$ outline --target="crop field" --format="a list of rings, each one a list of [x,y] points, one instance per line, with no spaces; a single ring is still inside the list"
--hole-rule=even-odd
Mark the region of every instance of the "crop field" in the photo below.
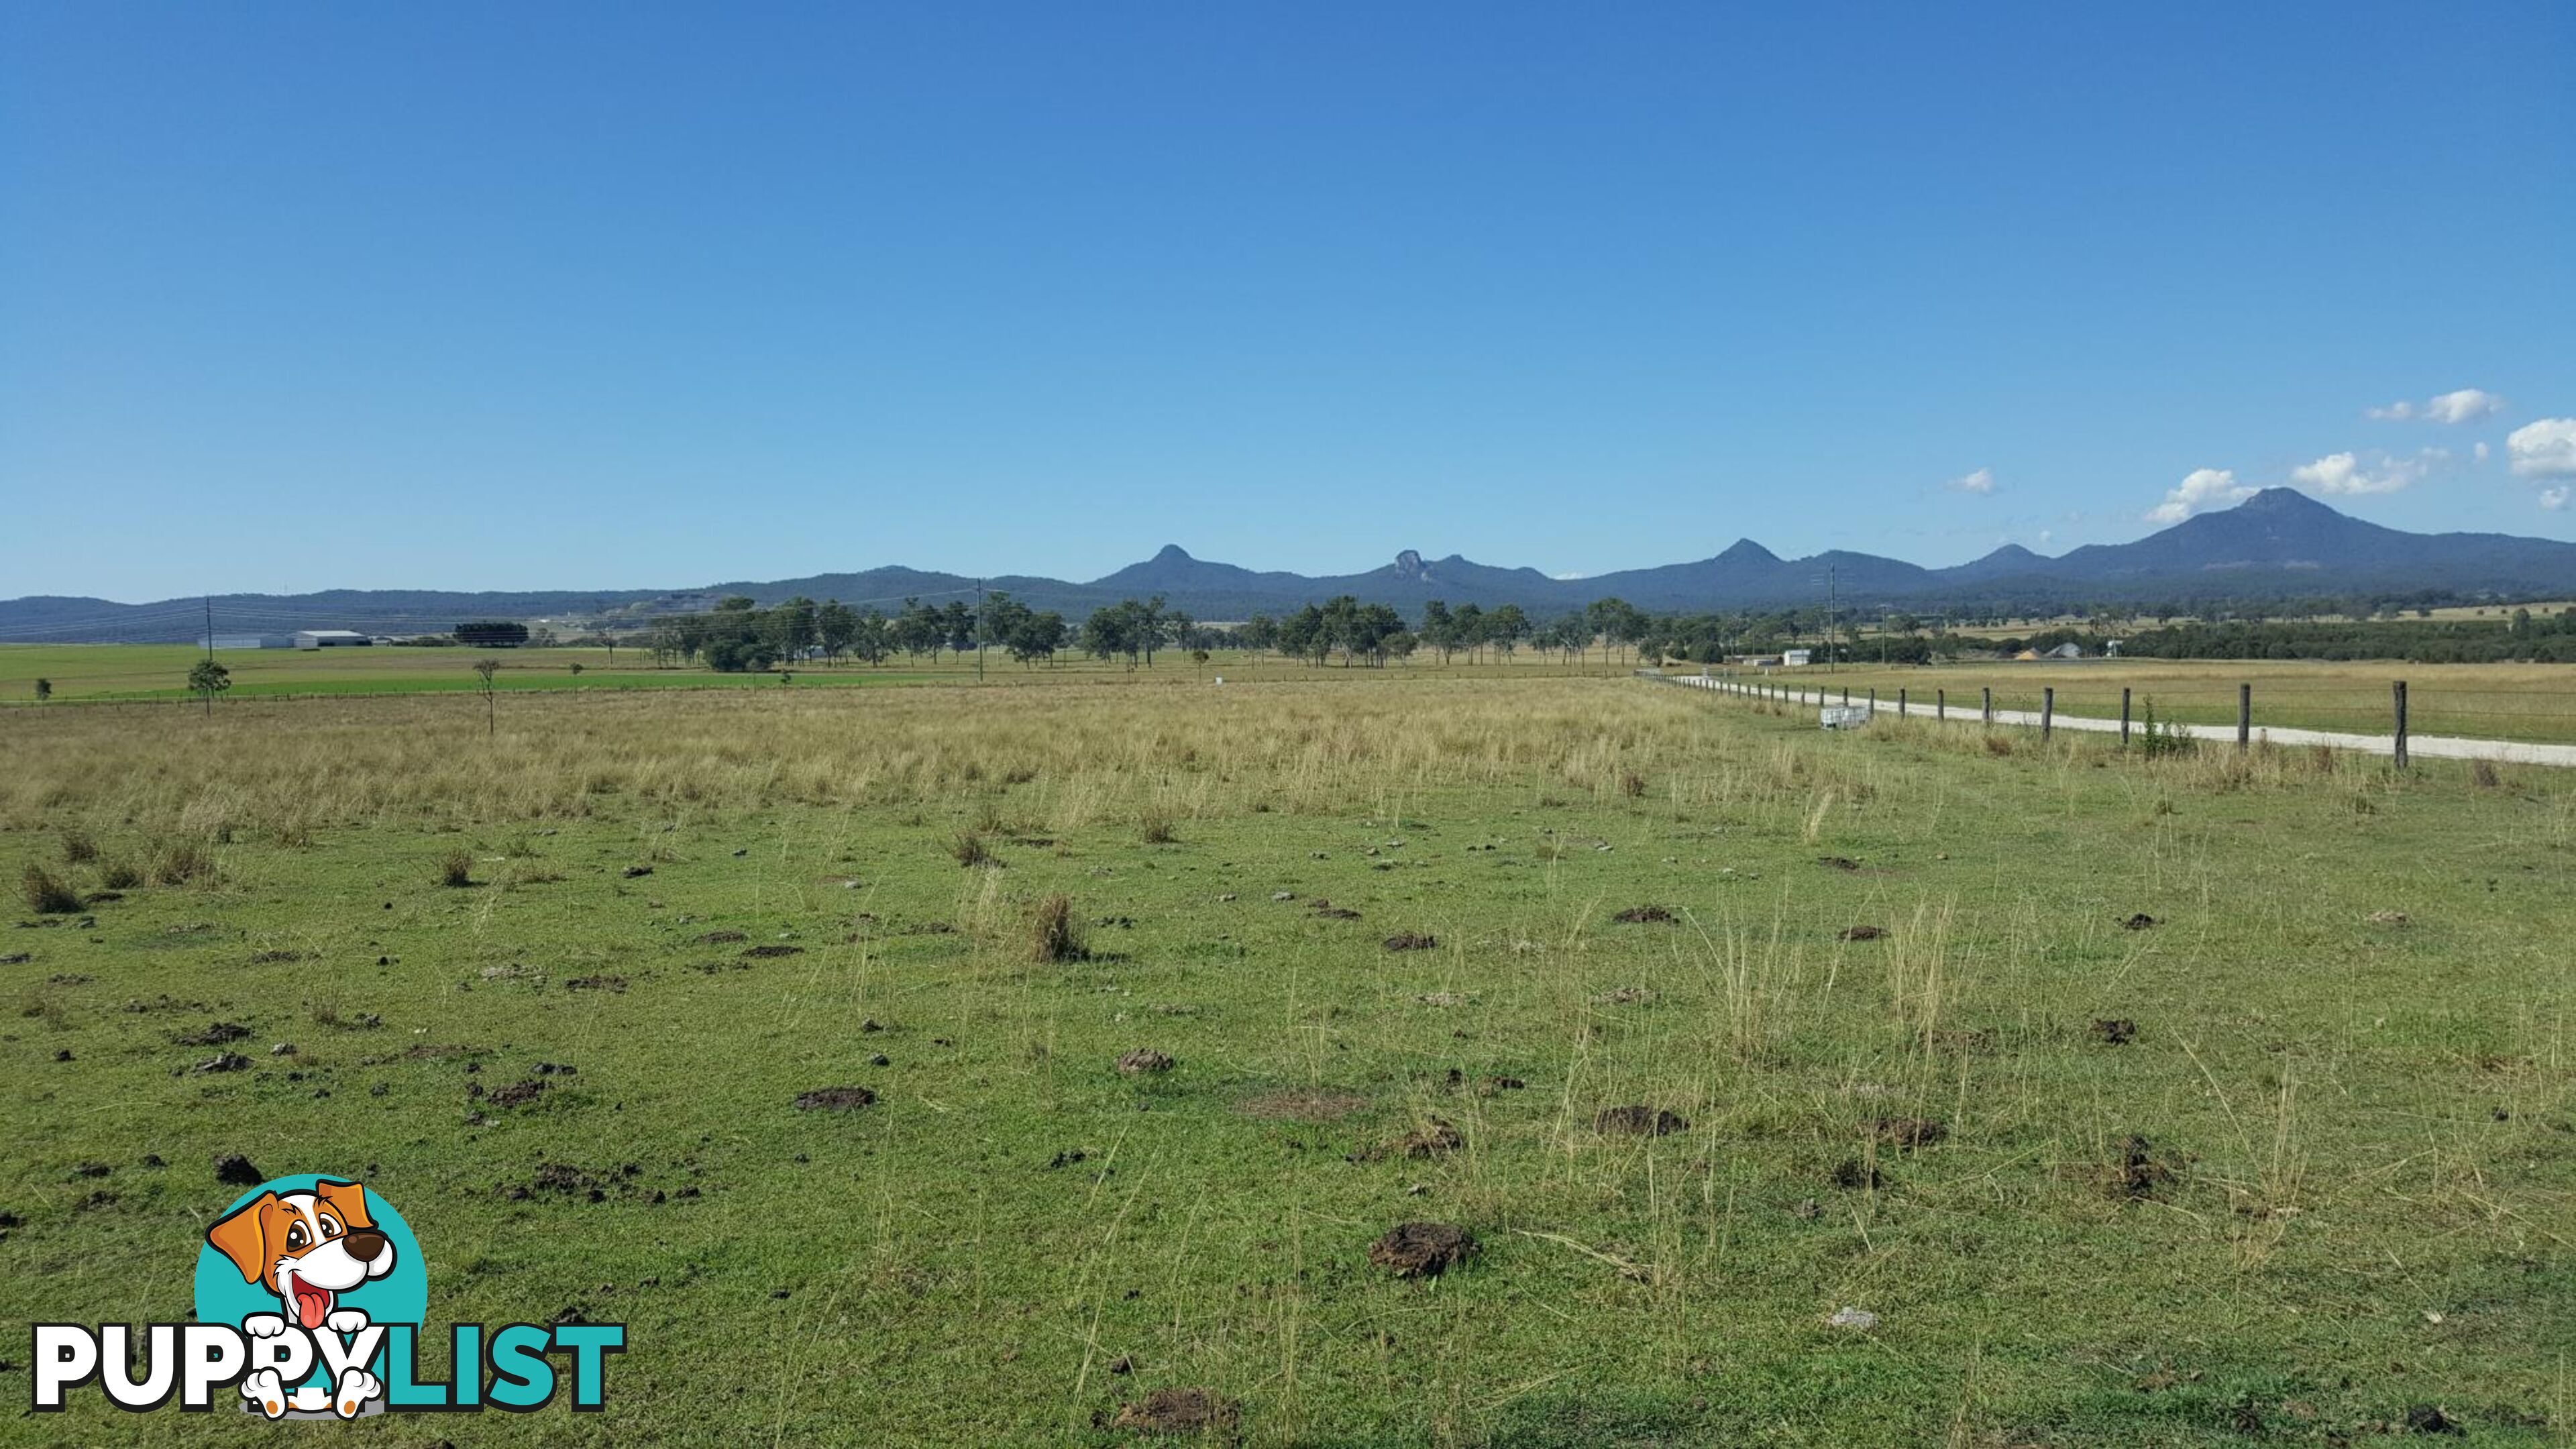
[[[1734,677],[1863,698],[1873,689],[1891,703],[1902,688],[1913,702],[1928,702],[1945,690],[1950,709],[1976,713],[1983,689],[1991,689],[1997,709],[2039,710],[2044,690],[2054,688],[2061,713],[2117,719],[2122,688],[2131,689],[2136,715],[2152,706],[2161,720],[2230,725],[2237,720],[2239,684],[2252,684],[2255,727],[2295,727],[2383,735],[2393,729],[2392,681],[2405,680],[2409,687],[2409,727],[2415,734],[2560,743],[2576,741],[2576,670],[2554,664],[2462,664],[2124,660],[1992,662],[1912,667],[1845,666],[1835,669],[1735,671]],[[1697,672],[1697,666],[1673,666],[1673,672]]]
[[[419,1234],[434,1322],[620,1322],[603,1413],[389,1417],[355,1426],[367,1443],[998,1444],[1496,1445],[2243,1445],[2356,1442],[2462,1426],[2481,1445],[2566,1445],[2576,1413],[2576,775],[2261,749],[2161,756],[1889,720],[1858,734],[1634,679],[1358,670],[1193,688],[1186,663],[1149,691],[1102,676],[1012,689],[550,690],[479,708],[416,694],[0,711],[0,881],[18,890],[0,940],[8,1112],[0,1126],[0,1382],[25,1393],[26,1323],[183,1320],[200,1236],[233,1197],[215,1162],[363,1177]],[[0,1443],[274,1443],[279,1430],[230,1412],[124,1418],[89,1391],[64,1416],[11,1415]]]

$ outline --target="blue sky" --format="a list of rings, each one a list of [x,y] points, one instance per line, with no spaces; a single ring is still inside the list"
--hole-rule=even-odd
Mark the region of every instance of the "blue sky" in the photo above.
[[[2010,539],[2052,553],[2282,483],[2392,526],[2576,533],[2576,6],[970,5],[91,5],[0,7],[0,485],[10,526],[0,591],[151,598],[212,588],[670,586],[881,565],[1094,577],[1176,540],[1199,556],[1316,573],[1373,567],[1404,547],[1573,574],[1707,556],[1744,534],[1787,554],[1838,546],[1955,563]]]

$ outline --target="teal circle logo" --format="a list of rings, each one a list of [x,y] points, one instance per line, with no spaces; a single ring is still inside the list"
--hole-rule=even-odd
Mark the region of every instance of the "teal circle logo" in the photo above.
[[[391,1203],[356,1181],[319,1173],[275,1177],[238,1197],[209,1229],[199,1253],[194,1282],[196,1320],[240,1326],[253,1315],[275,1315],[309,1330],[326,1328],[329,1317],[355,1310],[373,1324],[422,1325],[426,1320],[428,1275],[414,1232]]]

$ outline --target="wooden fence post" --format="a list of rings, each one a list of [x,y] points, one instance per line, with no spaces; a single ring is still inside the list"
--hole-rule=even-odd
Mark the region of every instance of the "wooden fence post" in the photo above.
[[[2408,688],[2406,680],[2398,680],[2393,683],[2394,729],[2394,760],[2397,768],[2404,769],[2409,765],[2408,729]]]
[[[2131,728],[2131,689],[2125,686],[2122,691],[2120,723],[2120,737],[2123,748],[2127,747],[2130,742]]]
[[[1908,690],[1900,686],[1898,704],[1898,712],[1901,718],[1905,717],[1907,713]]]
[[[1987,726],[1991,727],[1993,719],[1992,692],[1990,686],[1981,687],[1982,695],[1982,722]]]
[[[2044,688],[2041,715],[2041,729],[2044,742],[2050,737],[2053,729],[2053,713],[2054,691],[2053,686]]]
[[[2240,683],[2237,743],[2240,751],[2250,746],[2251,682]]]
[[[1946,722],[1946,688],[1936,689],[1936,721]]]

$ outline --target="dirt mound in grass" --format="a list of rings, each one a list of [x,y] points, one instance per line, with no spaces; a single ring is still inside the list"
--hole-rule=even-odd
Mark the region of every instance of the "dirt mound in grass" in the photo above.
[[[1828,868],[1846,872],[1858,872],[1861,868],[1860,863],[1850,858],[1842,856],[1824,856],[1818,858],[1818,864]]]
[[[1170,1071],[1176,1064],[1175,1059],[1158,1050],[1138,1047],[1119,1058],[1116,1065],[1119,1072],[1129,1076]]]
[[[2137,1026],[2133,1020],[2122,1018],[2093,1019],[2089,1028],[2090,1035],[2101,1044],[2116,1046],[2129,1044],[2136,1038]]]
[[[529,1079],[492,1091],[486,1100],[492,1107],[513,1108],[535,1101],[547,1087],[547,1083],[541,1080]],[[469,1088],[469,1096],[476,1094]]]
[[[1416,1160],[1437,1158],[1464,1146],[1464,1137],[1456,1127],[1443,1119],[1431,1118],[1423,1127],[1391,1142],[1351,1153],[1347,1160],[1357,1163],[1373,1162],[1393,1158]]]
[[[810,1090],[799,1095],[795,1100],[795,1107],[801,1111],[824,1110],[838,1112],[845,1112],[864,1108],[874,1103],[877,1094],[864,1086],[836,1086]]]
[[[2149,929],[2159,924],[2156,918],[2142,912],[2127,917],[2120,923],[2123,929],[2131,931],[2140,931]]]
[[[2105,1173],[2104,1188],[2111,1197],[2132,1200],[2150,1200],[2175,1180],[2176,1175],[2168,1165],[2157,1158],[2149,1140],[2140,1135],[2129,1135],[2122,1143],[2119,1160]]]
[[[1944,1122],[1934,1119],[1911,1117],[1877,1118],[1871,1125],[1872,1134],[1882,1143],[1904,1150],[1932,1145],[1946,1138],[1949,1130]]]
[[[747,939],[746,933],[736,930],[713,930],[696,935],[693,939],[697,944],[725,944],[742,942]]]
[[[1156,1389],[1148,1393],[1143,1400],[1122,1404],[1106,1427],[1152,1435],[1202,1435],[1234,1429],[1240,1418],[1239,1406],[1204,1387]]]
[[[1670,1111],[1643,1105],[1625,1105],[1604,1110],[1596,1116],[1595,1129],[1603,1134],[1660,1136],[1683,1132],[1689,1127],[1687,1121]]]
[[[802,954],[803,948],[792,945],[772,943],[750,947],[740,954],[746,959],[768,959],[790,957]]]
[[[1436,936],[1421,933],[1403,932],[1386,938],[1383,944],[1385,950],[1392,952],[1435,949],[1439,944]]]
[[[176,1044],[190,1046],[215,1046],[248,1037],[252,1034],[248,1027],[228,1021],[217,1021],[199,1031],[174,1037]]]
[[[1887,933],[1884,928],[1873,925],[1856,925],[1845,929],[1838,933],[1838,939],[1849,942],[1875,941],[1884,938]]]
[[[1372,1244],[1367,1252],[1371,1262],[1401,1277],[1429,1277],[1439,1275],[1478,1251],[1478,1243],[1466,1229],[1449,1223],[1411,1222],[1396,1226]]]
[[[1651,923],[1668,924],[1676,922],[1677,918],[1671,910],[1659,905],[1642,905],[1617,912],[1612,918],[1614,922],[1629,924],[1644,924]]]

